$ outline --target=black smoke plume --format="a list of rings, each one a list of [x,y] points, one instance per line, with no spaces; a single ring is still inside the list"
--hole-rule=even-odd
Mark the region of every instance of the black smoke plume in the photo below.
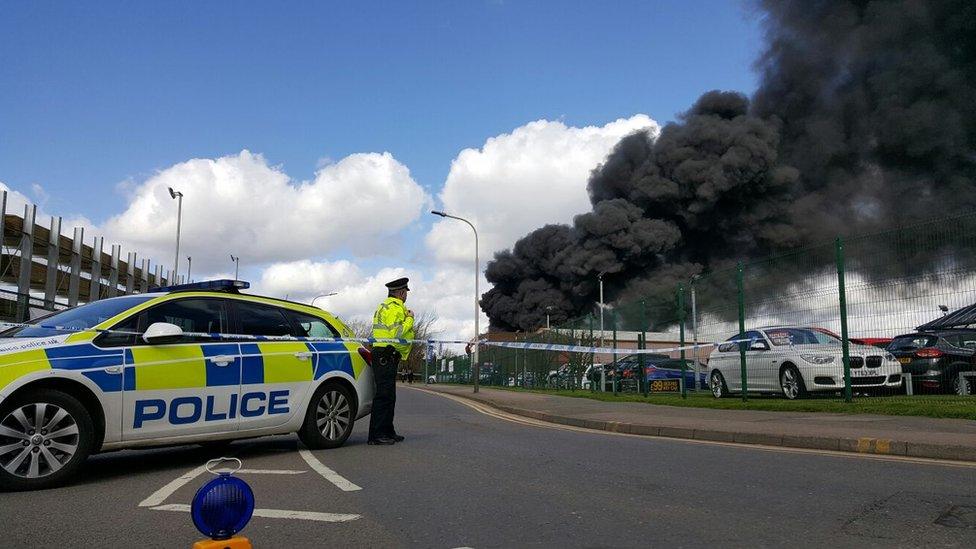
[[[533,231],[489,263],[485,274],[494,287],[483,295],[482,305],[495,329],[535,329],[544,324],[548,306],[555,323],[589,311],[596,298],[597,276],[603,272],[608,302],[643,297],[652,306],[671,302],[676,283],[704,270],[719,269],[737,259],[747,259],[823,241],[835,235],[868,230],[976,207],[976,4],[970,1],[761,1],[767,46],[757,65],[763,79],[752,100],[737,92],[708,92],[655,139],[643,131],[623,138],[591,176],[588,187],[593,210],[576,217],[572,226],[550,225]]]

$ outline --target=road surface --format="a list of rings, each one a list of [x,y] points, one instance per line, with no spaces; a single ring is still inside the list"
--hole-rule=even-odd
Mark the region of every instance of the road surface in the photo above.
[[[410,388],[398,389],[397,425],[407,441],[389,448],[365,445],[367,421],[360,422],[346,446],[332,451],[302,451],[295,437],[277,437],[237,442],[224,451],[190,447],[108,453],[91,458],[80,480],[71,486],[38,492],[0,494],[0,547],[188,547],[199,537],[185,509],[197,488],[210,476],[199,468],[209,458],[232,452],[244,461],[244,477],[254,487],[258,511],[244,532],[258,548],[339,546],[344,547],[752,547],[756,546],[833,547],[976,547],[976,466],[965,466],[629,436],[547,425],[479,410],[451,399]]]

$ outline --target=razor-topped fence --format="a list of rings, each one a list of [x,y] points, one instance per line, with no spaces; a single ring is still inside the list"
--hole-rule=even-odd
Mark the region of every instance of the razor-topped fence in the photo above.
[[[591,314],[532,334],[513,334],[514,342],[576,345],[577,351],[485,345],[482,384],[503,386],[638,393],[650,397],[661,393],[741,399],[889,399],[900,404],[925,398],[936,400],[948,407],[971,407],[976,418],[976,253],[976,217],[974,213],[868,234],[840,237],[834,241],[759,260],[735,262],[680,282],[673,290],[673,298],[663,306],[659,297],[603,305],[595,304]],[[592,346],[634,350],[635,354],[587,352]]]

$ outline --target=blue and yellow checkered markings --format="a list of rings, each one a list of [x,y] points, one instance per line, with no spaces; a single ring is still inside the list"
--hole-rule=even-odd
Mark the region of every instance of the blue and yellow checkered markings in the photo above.
[[[341,371],[355,377],[351,358],[348,349],[340,342],[312,342],[307,344],[318,354],[318,359],[315,370],[314,379],[319,379],[326,374],[333,371]]]
[[[123,353],[121,349],[101,349],[88,343],[83,344],[59,346],[47,348],[43,350],[52,369],[82,371],[82,374],[93,382],[104,392],[117,392],[123,390],[123,380],[121,375],[105,372],[104,368],[115,366],[121,366],[123,361]]]
[[[203,353],[207,360],[205,360],[206,374],[206,387],[239,385],[241,381],[241,358],[238,354],[238,344],[234,343],[227,343],[225,344],[208,344],[202,345]],[[221,355],[232,357],[234,360],[224,366],[219,366],[208,358]]]
[[[243,385],[254,384],[259,384],[264,382],[264,363],[257,344],[243,343],[240,347],[242,358],[242,363],[241,382]]]
[[[101,368],[122,365],[123,353],[121,349],[102,349],[90,344],[82,344],[45,348],[45,353],[53,369],[81,370]]]
[[[24,351],[14,352],[0,356],[0,389],[2,389],[11,383],[23,376],[37,371],[48,370],[51,368],[50,362],[47,357],[43,349],[33,349]]]
[[[298,353],[307,353],[315,351],[308,343],[300,342],[269,342],[249,343],[241,344],[242,364],[242,384],[264,384],[312,381],[316,362],[315,357],[310,357],[303,360],[295,356]]]
[[[330,372],[340,371],[357,378],[365,364],[356,354],[357,344],[345,344],[341,342],[297,342],[264,341],[255,343],[222,343],[163,346],[140,346],[122,349],[101,349],[88,342],[12,353],[0,356],[0,389],[22,376],[39,370],[56,369],[79,371],[105,392],[188,388],[310,381],[319,379]],[[222,367],[206,359],[220,355],[233,356],[235,361]],[[105,372],[105,368],[124,365],[123,375]],[[316,356],[305,360],[298,359],[294,353],[311,352]]]

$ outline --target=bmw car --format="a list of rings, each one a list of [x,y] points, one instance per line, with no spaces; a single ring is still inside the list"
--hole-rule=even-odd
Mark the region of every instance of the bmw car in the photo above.
[[[715,397],[720,398],[741,390],[740,346],[746,353],[747,391],[752,392],[781,394],[789,399],[796,399],[815,392],[837,392],[845,388],[843,357],[841,340],[821,329],[812,327],[779,326],[747,331],[742,338],[737,334],[715,348],[709,359],[709,385]],[[849,344],[852,388],[861,392],[889,392],[902,388],[902,367],[891,353],[873,346]]]
[[[303,304],[241,293],[247,282],[224,280],[170,287],[146,293],[100,300],[50,315],[0,333],[0,489],[37,489],[67,481],[91,453],[127,448],[221,441],[294,432],[311,448],[333,448],[345,443],[357,419],[369,414],[374,393],[369,351],[359,343],[326,340],[354,337],[345,324],[326,311]]]

